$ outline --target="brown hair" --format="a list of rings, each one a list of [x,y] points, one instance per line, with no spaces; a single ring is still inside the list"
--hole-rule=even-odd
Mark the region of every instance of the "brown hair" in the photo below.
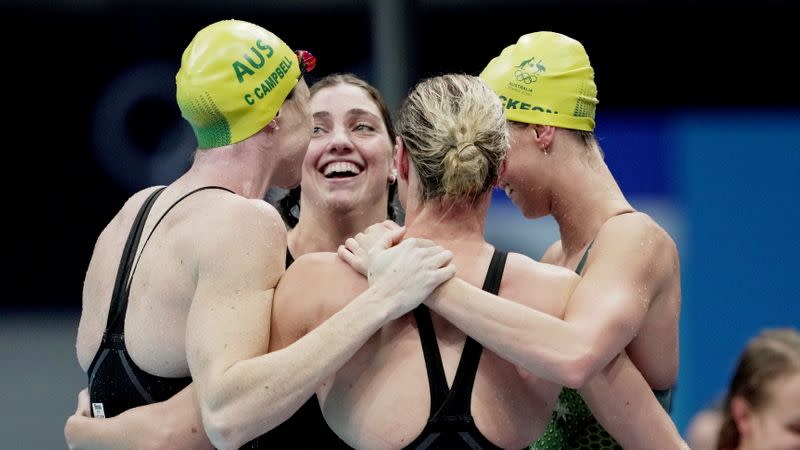
[[[323,89],[341,84],[348,84],[361,88],[367,93],[379,110],[390,141],[390,146],[394,148],[396,134],[390,111],[383,97],[376,88],[364,80],[350,73],[335,73],[324,77],[315,82],[310,88],[310,96],[312,97],[318,92]],[[287,225],[293,227],[297,225],[300,205],[300,196],[301,190],[299,186],[291,190],[278,201],[278,209]],[[387,217],[391,220],[396,220],[396,182],[389,186],[387,210]]]
[[[717,450],[734,450],[738,448],[740,441],[740,433],[733,419],[731,409],[731,400],[736,397],[741,397],[755,410],[762,408],[772,400],[769,389],[773,381],[783,376],[800,372],[800,335],[797,330],[788,328],[766,330],[749,342],[741,355],[724,402],[722,411],[723,419],[717,446]]]

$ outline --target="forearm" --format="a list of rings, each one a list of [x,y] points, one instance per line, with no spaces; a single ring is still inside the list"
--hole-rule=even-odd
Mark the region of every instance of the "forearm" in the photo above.
[[[213,384],[209,383],[208,395],[205,399],[201,396],[205,427],[214,444],[219,448],[236,448],[270,430],[287,419],[308,399],[323,382],[335,374],[355,353],[389,318],[386,294],[370,287],[342,309],[291,345],[255,358],[239,361],[222,374]]]
[[[620,444],[623,448],[642,449],[688,449],[686,443],[682,440],[672,419],[657,400],[651,388],[624,352],[595,376],[589,380],[579,392],[597,420]]]
[[[65,436],[70,449],[114,449],[118,450],[155,449],[212,449],[213,447],[203,431],[199,408],[194,396],[194,386],[190,385],[168,400],[131,409],[117,416],[103,419],[74,415],[69,418],[65,427]]]
[[[460,279],[454,278],[437,289],[425,303],[433,310],[444,317],[465,333],[505,359],[543,378],[568,387],[580,387],[590,375],[600,370],[603,362],[593,354],[593,340],[576,325],[565,321],[519,303],[498,297],[473,286]]]

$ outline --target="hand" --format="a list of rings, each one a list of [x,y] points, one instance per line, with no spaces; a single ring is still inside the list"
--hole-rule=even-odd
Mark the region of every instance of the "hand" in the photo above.
[[[85,388],[79,392],[78,397],[78,402],[76,411],[75,415],[87,417],[91,417],[90,406],[90,395],[88,389],[89,388]]]
[[[439,285],[453,277],[456,272],[455,266],[450,263],[453,257],[453,253],[427,239],[410,238],[393,247],[375,251],[370,257],[370,266],[367,276],[371,289],[376,289],[382,293],[381,297],[392,303],[391,320],[398,318],[423,302]]]
[[[87,417],[91,417],[90,408],[90,402],[88,389],[84,389],[78,393],[78,403],[75,413],[67,419],[64,429],[64,435],[68,448],[75,449],[85,448],[82,438],[84,433],[82,427],[85,423]]]
[[[338,246],[338,254],[345,261],[355,270],[364,276],[367,276],[371,258],[376,253],[393,246],[400,242],[405,232],[405,227],[401,227],[391,220],[384,221],[371,225],[355,236],[347,239],[344,245]]]

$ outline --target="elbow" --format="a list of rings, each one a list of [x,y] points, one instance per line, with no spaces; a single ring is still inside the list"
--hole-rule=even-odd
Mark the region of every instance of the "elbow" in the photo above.
[[[208,438],[215,448],[220,450],[237,449],[241,447],[245,442],[241,433],[242,427],[233,420],[230,415],[221,410],[210,410],[203,408],[202,413],[203,425]]]
[[[589,349],[587,349],[579,352],[571,358],[566,361],[563,368],[562,380],[562,384],[566,387],[573,389],[581,389],[596,373],[595,367],[597,364],[597,360]]]

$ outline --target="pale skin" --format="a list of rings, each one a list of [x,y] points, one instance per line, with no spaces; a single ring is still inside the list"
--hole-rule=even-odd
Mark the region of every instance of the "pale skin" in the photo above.
[[[385,219],[388,184],[394,178],[390,171],[392,146],[379,110],[374,102],[362,89],[346,84],[338,84],[320,90],[313,95],[310,104],[314,119],[314,131],[303,164],[303,179],[302,216],[298,224],[289,234],[289,247],[296,257],[310,251],[332,250],[348,236],[372,223]],[[205,448],[211,445],[202,430],[198,406],[191,386],[184,391],[189,395],[178,395],[167,401],[141,407],[109,420],[83,418],[81,427],[67,426],[68,442],[84,442],[88,447],[73,446],[75,448],[91,448],[88,444],[104,448]],[[355,180],[327,180],[317,173],[328,162],[342,159],[356,161],[362,171]],[[74,422],[81,415],[89,416],[88,405],[84,413],[69,419]],[[178,433],[183,429],[193,430],[194,434]],[[164,417],[174,418],[165,422],[173,426],[166,428]],[[338,220],[324,220],[335,215]],[[203,439],[197,435],[198,426]]]
[[[243,283],[241,305],[265,302],[263,291],[270,282],[274,286],[284,269],[267,262],[282,255],[284,245],[277,246],[269,239],[285,241],[285,231],[276,210],[262,200],[269,186],[291,186],[299,180],[301,162],[309,136],[308,88],[302,79],[295,89],[293,98],[286,101],[273,121],[247,140],[222,148],[198,151],[190,170],[169,186],[154,205],[145,227],[146,235],[167,207],[189,191],[209,184],[224,187],[239,195],[219,190],[206,190],[190,196],[173,209],[159,227],[142,254],[132,286],[125,326],[127,347],[133,360],[145,371],[162,377],[184,377],[190,374],[187,353],[187,318],[198,294],[209,292],[208,286],[217,286],[217,295],[227,296],[226,287],[236,282],[233,272],[244,271],[240,276],[262,282],[262,286]],[[70,448],[148,448],[181,445],[191,448],[212,448],[205,434],[194,386],[189,386],[164,403],[132,409],[112,419],[92,420],[86,402],[79,400],[79,409],[65,424],[65,437]],[[154,188],[149,188],[132,196],[102,232],[96,243],[84,284],[83,307],[76,347],[80,365],[86,371],[100,344],[121,251],[134,218],[144,200]],[[245,249],[247,257],[235,262],[226,249]],[[266,350],[266,338],[261,330],[253,334]],[[263,311],[260,317],[268,322],[268,311]],[[88,393],[80,393],[79,398],[88,397]]]
[[[430,404],[427,375],[414,319],[412,315],[404,315],[380,328],[334,376],[325,381],[317,391],[328,424],[349,444],[357,448],[401,448],[417,437],[428,419]],[[489,440],[504,448],[521,448],[543,431],[560,387],[540,378],[485,348],[476,377],[471,408],[478,428]],[[350,307],[350,299],[366,288],[367,280],[334,254],[312,254],[300,259],[288,270],[278,287],[273,315],[273,333],[270,348],[276,351],[290,344],[327,318]],[[433,240],[452,251],[458,277],[473,285],[481,286],[494,248],[483,240],[483,229],[491,192],[484,192],[476,203],[443,204],[435,200],[424,203],[415,195],[419,183],[404,151],[402,141],[397,140],[400,188],[405,203],[407,228],[404,238],[422,237]],[[526,308],[534,308],[560,318],[564,311],[564,300],[577,282],[577,276],[568,270],[538,263],[522,255],[511,253],[508,258],[500,288],[501,295]],[[438,314],[432,313],[448,383],[452,382],[466,335]],[[302,281],[302,273],[317,273],[313,287]],[[282,298],[305,298],[305,302],[282,302]],[[533,289],[543,294],[534,298],[526,293]],[[397,238],[402,235],[402,230],[389,230]]]
[[[795,371],[771,380],[765,388],[767,394],[765,403],[756,408],[751,405],[742,397],[736,396],[731,399],[731,414],[741,437],[738,450],[800,450],[800,403],[800,372]]]
[[[578,138],[566,130],[548,126],[519,127],[511,125],[511,147],[500,183],[526,217],[533,218],[552,213],[559,225],[562,239],[549,248],[541,261],[574,270],[590,243],[594,242],[580,281],[568,300],[563,320],[508,302],[488,303],[486,294],[469,289],[456,281],[443,286],[438,292],[450,295],[428,300],[427,304],[487,347],[544,378],[579,390],[598,420],[625,448],[681,448],[685,446],[671,420],[652,394],[652,389],[665,389],[674,385],[678,366],[678,318],[680,307],[680,282],[677,250],[670,236],[645,214],[636,212],[625,199],[596,147],[585,149]]]
[[[687,433],[687,442],[693,450],[717,450],[717,443],[720,430],[722,423],[722,415],[720,411],[715,409],[706,409],[694,416],[689,425]]]

